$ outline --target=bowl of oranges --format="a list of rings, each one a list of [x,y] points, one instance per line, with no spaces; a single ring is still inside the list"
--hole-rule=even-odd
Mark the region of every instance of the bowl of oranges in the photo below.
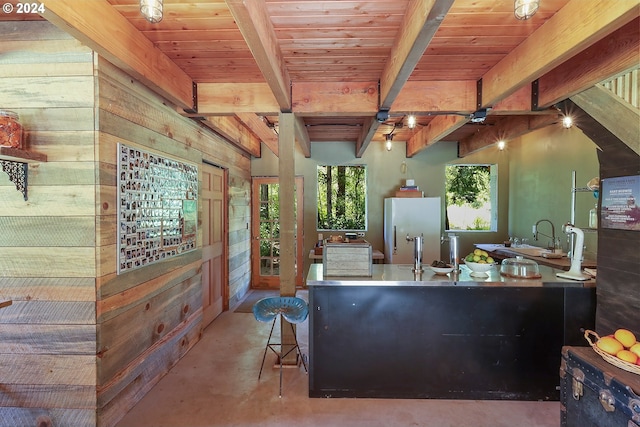
[[[584,336],[595,351],[608,362],[624,370],[640,375],[640,342],[637,341],[634,333],[627,329],[619,328],[612,334],[600,337],[594,331],[586,330]]]

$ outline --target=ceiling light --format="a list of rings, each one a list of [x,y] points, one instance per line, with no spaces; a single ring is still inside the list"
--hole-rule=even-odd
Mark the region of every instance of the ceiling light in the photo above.
[[[569,116],[564,116],[562,122],[563,127],[566,129],[568,129],[572,127],[573,123],[573,121],[571,117]]]
[[[539,0],[515,0],[514,7],[514,13],[516,18],[520,20],[526,20],[530,18],[535,14],[538,9],[539,5]]]
[[[140,0],[140,11],[147,21],[151,23],[157,23],[161,21],[163,17],[163,0]]]
[[[385,146],[387,151],[391,151],[392,147],[392,141],[393,135],[390,133],[385,135],[385,139],[386,141]]]
[[[499,150],[502,151],[505,149],[506,144],[504,140],[499,140],[497,144]]]
[[[409,115],[407,118],[407,124],[409,129],[414,129],[416,125],[416,117],[413,115]]]

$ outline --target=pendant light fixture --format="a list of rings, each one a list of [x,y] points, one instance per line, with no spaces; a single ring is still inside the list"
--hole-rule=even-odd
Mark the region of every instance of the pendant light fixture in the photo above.
[[[392,147],[392,144],[393,134],[391,133],[385,135],[385,142],[386,140],[385,146],[387,151],[391,151]]]
[[[530,18],[535,14],[539,7],[540,0],[515,0],[514,5],[514,13],[516,18],[520,20],[526,20]]]
[[[163,0],[140,0],[140,11],[147,21],[151,23],[157,23],[161,21],[163,17]]]

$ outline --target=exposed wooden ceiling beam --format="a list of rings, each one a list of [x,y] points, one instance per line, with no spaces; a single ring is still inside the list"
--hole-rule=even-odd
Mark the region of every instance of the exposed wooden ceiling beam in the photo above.
[[[469,117],[457,115],[446,115],[436,117],[425,127],[411,137],[406,144],[406,156],[411,157],[431,145],[443,139],[448,135],[469,122]]]
[[[294,113],[306,116],[333,116],[337,115],[360,116],[374,115],[378,110],[378,82],[315,82],[311,83],[305,82],[294,82],[292,86],[292,108]]]
[[[490,126],[484,127],[481,131],[459,141],[458,157],[464,157],[475,152],[492,145],[501,140],[508,141],[540,128],[559,122],[559,113],[556,111],[544,115],[528,116],[510,116],[504,117],[497,121],[494,126]]]
[[[264,0],[225,0],[251,52],[274,95],[282,112],[291,112],[291,81],[275,32],[268,14]]]
[[[636,153],[640,155],[640,110],[639,110],[618,97],[609,90],[601,86],[597,85],[589,89],[571,97],[570,99],[585,112],[591,116],[629,147]]]
[[[537,30],[483,76],[482,107],[489,107],[510,95],[523,86],[528,85],[532,82],[592,44],[606,36],[619,27],[638,17],[638,0],[620,0],[613,2],[604,0],[592,1],[572,0]]]
[[[211,115],[220,115],[240,113],[273,114],[278,114],[280,110],[279,106],[271,89],[267,83],[198,83],[198,115],[204,116]]]
[[[545,108],[585,90],[604,80],[624,73],[640,65],[640,17],[631,22],[559,66],[540,78],[538,86],[538,102],[539,108]]]
[[[303,119],[296,115],[294,125],[295,138],[299,145],[303,153],[306,158],[311,158],[310,143],[311,143],[309,135]]]
[[[255,136],[235,117],[221,116],[210,116],[201,121],[207,126],[236,146],[254,157],[260,157],[261,153],[260,140]]]
[[[382,73],[380,84],[380,110],[389,110],[402,88],[409,78],[415,67],[420,60],[452,4],[454,0],[411,0],[406,11],[398,33],[391,51],[391,56],[387,61]]]
[[[410,0],[398,33],[391,51],[391,56],[387,61],[381,75],[380,88],[380,99],[379,110],[389,111],[401,90],[406,83],[450,8],[454,0]],[[356,144],[356,156],[361,157],[374,135],[379,125],[378,121],[372,120],[369,127],[364,127],[362,135],[363,139]]]
[[[474,112],[477,108],[477,85],[475,81],[408,81],[402,88],[392,106],[392,113],[409,114],[431,112],[456,112],[465,114]]]
[[[372,118],[367,118],[363,125],[362,131],[356,142],[356,157],[359,158],[363,155],[374,136],[377,130],[380,125],[380,123]]]
[[[236,116],[240,122],[255,134],[259,140],[263,142],[277,157],[278,155],[278,137],[272,128],[269,127],[262,118],[252,113],[237,113]]]
[[[45,10],[41,15],[50,22],[71,35],[106,59],[181,108],[194,109],[193,80],[161,51],[154,46],[152,42],[139,32],[133,25],[105,0],[92,1],[90,7],[80,7],[77,0],[51,0],[46,2]]]

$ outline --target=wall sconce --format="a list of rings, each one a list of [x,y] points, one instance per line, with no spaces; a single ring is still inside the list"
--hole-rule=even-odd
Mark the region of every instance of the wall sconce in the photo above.
[[[573,123],[573,121],[571,117],[569,116],[564,116],[562,120],[562,124],[565,129],[568,129],[572,127]]]
[[[407,118],[407,124],[409,129],[414,129],[416,125],[416,117],[413,115],[409,115]]]
[[[500,151],[502,151],[504,150],[506,146],[506,142],[504,140],[500,140],[499,142],[498,140],[497,146]]]
[[[157,23],[161,21],[163,17],[163,0],[140,0],[140,11],[147,21],[151,23]]]
[[[391,151],[392,147],[392,141],[393,135],[390,133],[385,135],[385,139],[386,141],[385,146],[387,151]]]
[[[526,20],[530,18],[535,14],[539,7],[539,0],[515,0],[514,5],[514,14],[517,19],[522,20]]]

